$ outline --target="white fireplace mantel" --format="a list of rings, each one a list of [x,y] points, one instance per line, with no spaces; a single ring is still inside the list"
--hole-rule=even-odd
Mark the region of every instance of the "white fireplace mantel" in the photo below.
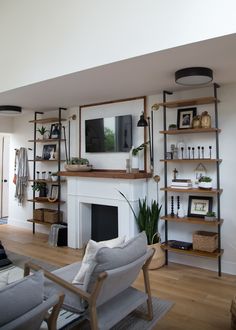
[[[68,176],[67,179],[68,183],[67,188],[68,216],[68,246],[72,248],[81,248],[91,237],[91,204],[114,206],[118,207],[118,236],[124,236],[128,239],[136,235],[138,232],[134,216],[126,200],[120,195],[119,190],[126,196],[135,210],[137,210],[139,198],[145,198],[147,195],[147,181],[145,178],[131,179],[112,178],[79,176]]]

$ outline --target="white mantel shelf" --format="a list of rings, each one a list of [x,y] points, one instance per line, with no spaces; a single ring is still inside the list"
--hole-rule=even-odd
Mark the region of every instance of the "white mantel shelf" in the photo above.
[[[152,177],[152,173],[141,172],[133,173],[126,173],[125,171],[119,170],[93,170],[88,172],[83,172],[77,171],[79,172],[71,171],[63,171],[59,172],[60,177],[61,176],[76,177],[98,178],[102,178],[121,179],[125,179],[129,180],[134,179],[147,179]]]

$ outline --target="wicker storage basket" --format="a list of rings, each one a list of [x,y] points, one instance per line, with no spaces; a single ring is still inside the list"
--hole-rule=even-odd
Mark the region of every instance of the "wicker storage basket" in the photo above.
[[[44,221],[44,210],[43,208],[39,208],[34,210],[33,211],[33,219],[39,221]]]
[[[201,231],[197,231],[193,233],[193,249],[196,250],[204,251],[209,252],[214,252],[217,248],[217,246],[218,234],[213,232]]]
[[[236,330],[236,296],[234,296],[234,297],[231,304],[231,328],[232,330]]]
[[[44,221],[50,223],[57,223],[58,221],[58,211],[56,210],[48,209],[44,209]],[[62,211],[60,211],[60,222],[62,222],[63,216]]]

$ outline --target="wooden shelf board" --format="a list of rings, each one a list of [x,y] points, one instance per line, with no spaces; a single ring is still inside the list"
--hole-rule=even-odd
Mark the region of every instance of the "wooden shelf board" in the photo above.
[[[59,122],[59,118],[57,117],[53,117],[49,118],[45,118],[34,120],[30,120],[29,123],[37,123],[41,124],[52,123],[57,123]],[[62,118],[61,121],[66,121],[66,119]]]
[[[34,179],[36,180],[31,179],[27,181],[32,182],[46,183],[55,184],[59,184],[59,181],[46,180],[45,178],[45,180],[41,179]],[[61,179],[60,182],[60,183],[65,182],[67,181],[65,179]]]
[[[210,159],[204,158],[197,158],[193,159],[162,159],[159,161],[164,162],[191,162],[189,163],[194,162],[216,163],[221,163],[222,161],[222,159],[212,159],[208,158]]]
[[[223,224],[223,220],[224,221],[222,218],[219,222],[218,220],[212,221],[207,221],[202,218],[198,218],[190,217],[179,218],[176,216],[166,215],[168,216],[163,216],[159,219],[172,222],[186,223],[195,224],[200,224],[214,226],[218,226],[219,224]]]
[[[27,219],[27,221],[33,223],[43,225],[50,226],[53,224],[51,223],[46,222],[33,219]]]
[[[145,179],[150,178],[152,177],[152,173],[141,172],[135,173],[126,173],[125,171],[121,170],[91,170],[93,171],[85,172],[63,171],[59,172],[60,177],[61,176],[65,176],[72,177],[70,176],[79,177],[86,177],[105,178],[124,179]]]
[[[169,187],[165,188],[163,187],[159,190],[170,192],[179,192],[186,193],[184,192],[190,193],[194,193],[209,194],[213,194],[222,193],[223,191],[223,189],[209,189],[191,188],[185,189],[177,188],[173,188]]]
[[[59,141],[63,142],[66,140],[64,139],[37,139],[35,140],[28,140],[28,142],[43,143],[47,143],[51,142],[49,143],[55,142],[59,142]]]
[[[190,129],[181,129],[169,130],[165,130],[159,131],[159,133],[164,134],[172,135],[179,134],[184,134],[201,133],[199,134],[206,133],[213,133],[217,132],[220,133],[221,131],[221,129],[217,128],[198,128],[194,129],[192,128]]]
[[[59,161],[55,159],[51,160],[47,159],[49,160],[42,159],[38,159],[34,160],[31,159],[27,161],[31,162],[35,162],[33,161],[38,162],[57,162]],[[64,162],[67,160],[60,160],[60,162]]]
[[[164,250],[168,250],[168,251],[176,253],[180,253],[190,255],[202,257],[211,258],[217,258],[222,255],[224,250],[217,250],[213,252],[208,252],[195,250],[189,249],[191,250],[184,250],[180,249],[172,248],[166,243],[162,243],[162,245],[161,245]]]
[[[59,201],[51,202],[47,200],[49,199],[45,198],[46,199],[40,198],[41,199],[34,198],[36,199],[27,199],[27,201],[32,202],[39,203],[48,204],[52,204],[50,205],[55,204],[60,204],[58,203],[62,204],[66,202],[64,201]]]
[[[216,100],[216,98],[214,97],[203,97],[201,98],[187,99],[171,101],[169,102],[160,103],[159,105],[161,106],[165,106],[168,108],[173,108],[189,106],[200,105],[209,104],[213,104]],[[219,100],[216,101],[219,102]]]

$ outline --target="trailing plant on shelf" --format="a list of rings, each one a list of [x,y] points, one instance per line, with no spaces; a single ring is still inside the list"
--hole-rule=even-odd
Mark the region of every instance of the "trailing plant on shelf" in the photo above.
[[[144,149],[149,145],[149,141],[148,141],[144,143],[143,143],[137,147],[132,149],[132,155],[135,156],[139,153],[138,152]]]

